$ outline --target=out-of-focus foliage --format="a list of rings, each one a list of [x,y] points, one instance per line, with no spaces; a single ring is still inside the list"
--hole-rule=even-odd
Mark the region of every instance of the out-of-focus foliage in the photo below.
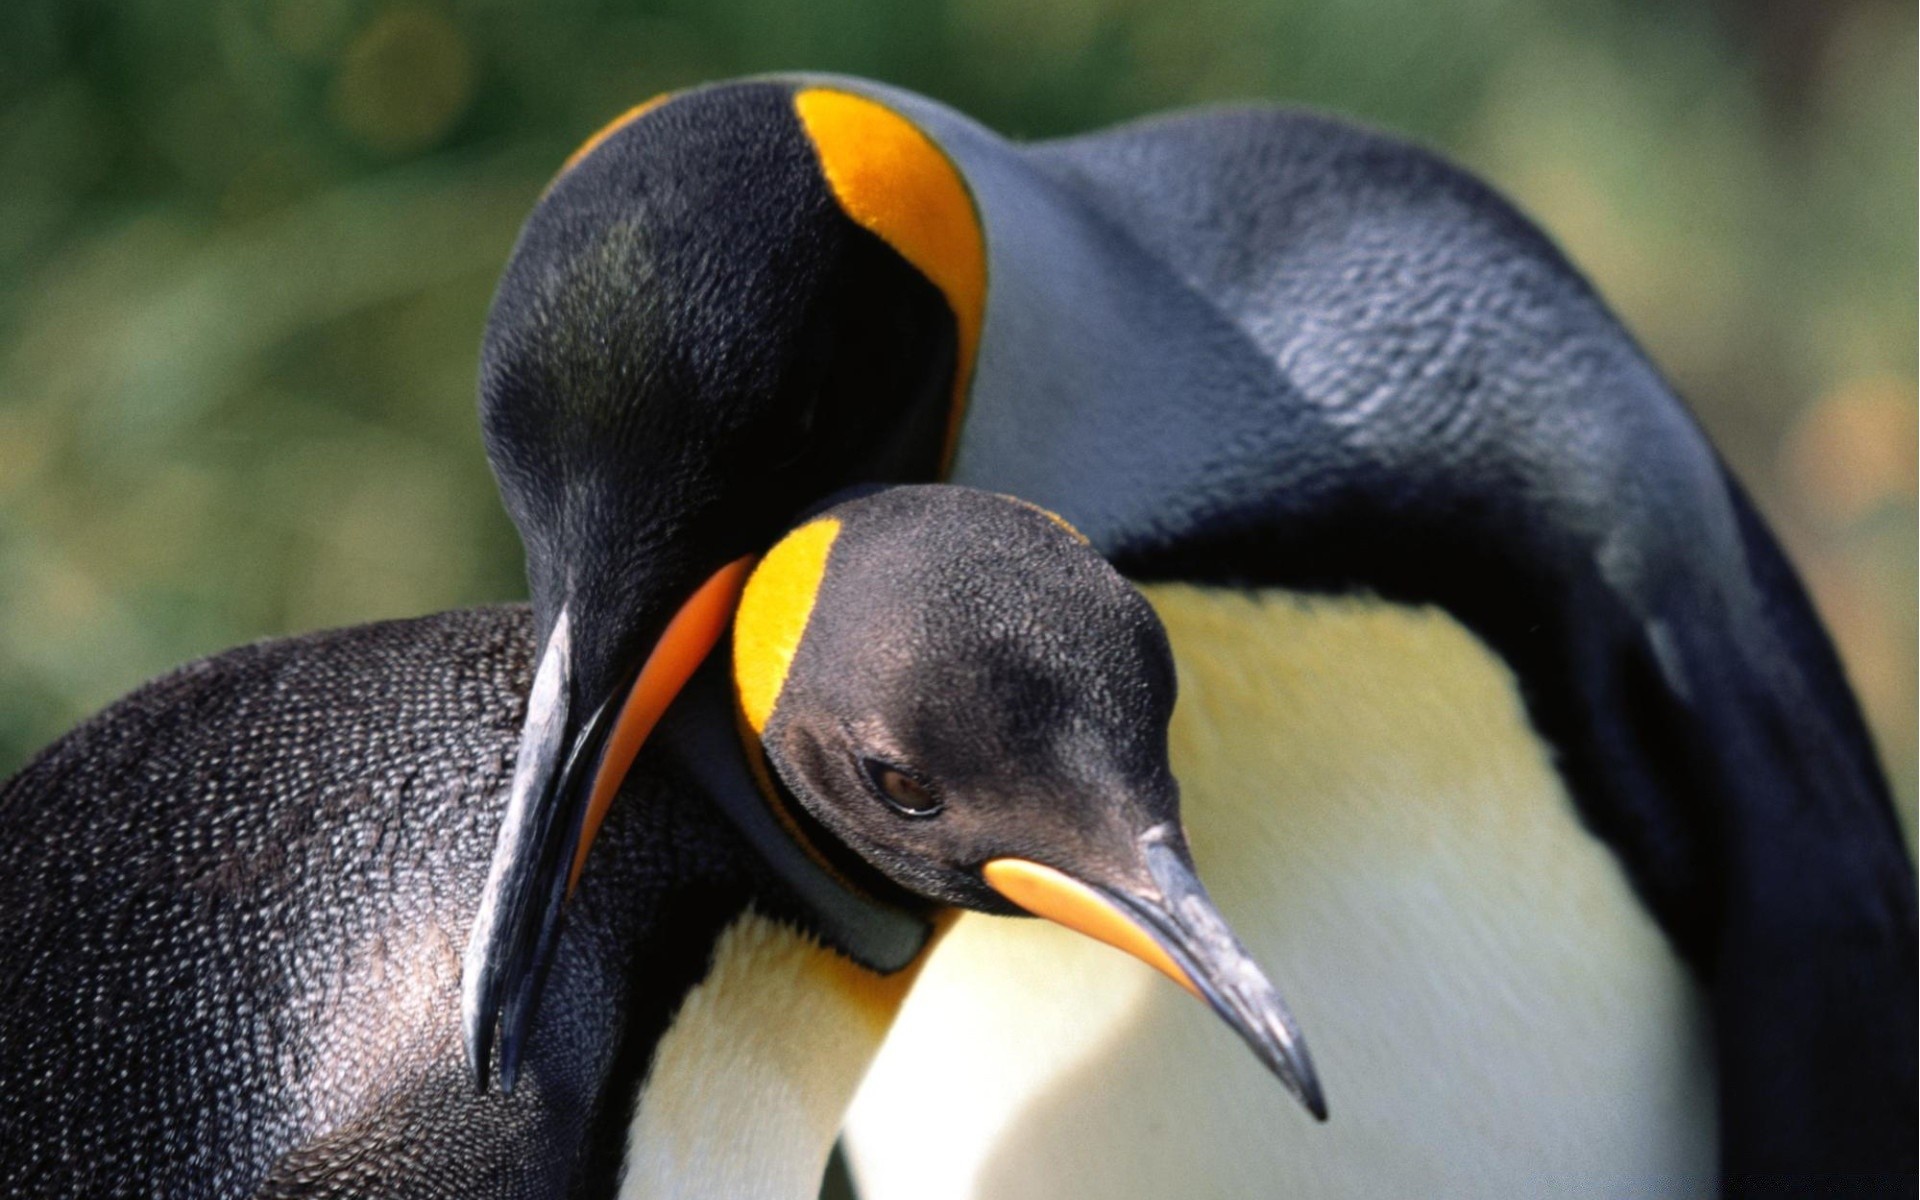
[[[1433,142],[1516,197],[1596,280],[1700,414],[1785,538],[1837,636],[1909,805],[1915,761],[1915,9],[1899,0],[1732,0],[1696,7],[1634,0],[952,0],[633,0],[10,0],[0,7],[0,772],[116,694],[183,660],[252,638],[523,595],[517,544],[492,492],[472,415],[476,344],[490,290],[521,218],[566,152],[610,116],[660,90],[753,71],[805,66],[875,76],[930,94],[1020,137],[1066,133],[1170,106],[1263,96],[1335,109]]]

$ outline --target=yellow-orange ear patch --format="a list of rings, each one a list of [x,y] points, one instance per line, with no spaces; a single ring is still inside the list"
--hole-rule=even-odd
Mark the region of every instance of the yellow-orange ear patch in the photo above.
[[[907,119],[876,101],[844,92],[811,87],[795,94],[795,108],[820,160],[823,173],[841,208],[858,224],[880,237],[940,290],[954,314],[957,327],[957,358],[948,427],[942,460],[942,475],[950,464],[962,418],[984,316],[986,261],[983,231],[970,192],[956,167],[941,149]]]
[[[777,702],[816,601],[831,549],[842,527],[838,519],[828,517],[812,521],[790,533],[768,552],[747,582],[734,624],[734,678],[742,714],[755,735],[762,734]]]

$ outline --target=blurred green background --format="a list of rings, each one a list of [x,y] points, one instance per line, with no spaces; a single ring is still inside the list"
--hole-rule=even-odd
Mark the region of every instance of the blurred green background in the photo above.
[[[522,217],[567,151],[615,113],[660,90],[747,72],[806,66],[874,76],[933,95],[1017,137],[1063,134],[1171,106],[1264,96],[1330,108],[1428,140],[1509,192],[1586,268],[1702,417],[1783,536],[1833,626],[1910,813],[1915,777],[1915,10],[1910,0],[1723,0],[1691,6],[1642,0],[1182,0],[987,0],[915,5],[892,0],[547,0],[8,0],[0,25],[0,774],[94,707],[183,660],[253,638],[524,595],[517,541],[495,502],[472,407],[477,342],[490,290]]]

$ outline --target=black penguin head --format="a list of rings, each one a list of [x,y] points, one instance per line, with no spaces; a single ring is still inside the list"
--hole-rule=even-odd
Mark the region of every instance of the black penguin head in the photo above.
[[[1210,1003],[1317,1116],[1325,1110],[1304,1045],[1278,997],[1227,928],[1196,879],[1179,822],[1178,791],[1168,764],[1167,730],[1176,694],[1173,662],[1164,631],[1148,602],[1061,520],[1024,502],[969,489],[926,486],[891,489],[838,505],[793,531],[763,559],[745,589],[734,627],[734,671],[739,707],[780,781],[814,821],[893,883],[930,900],[991,912],[1046,916],[1140,956]]]
[[[486,444],[507,507],[525,542],[540,653],[506,820],[465,958],[463,1012],[470,1065],[484,1084],[499,1031],[502,1085],[509,1088],[558,929],[559,912],[605,811],[643,739],[726,625],[749,555],[766,547],[806,505],[858,481],[932,478],[947,455],[984,302],[984,250],[969,194],[948,159],[903,118],[874,101],[826,88],[764,82],[714,86],[640,107],[595,138],[567,164],[528,220],[494,299],[482,350],[480,404]]]
[[[1092,846],[1129,843],[1149,828],[1177,821],[1177,790],[1168,767],[1166,736],[1175,693],[1172,659],[1162,627],[1145,599],[1074,534],[1037,508],[962,487],[899,487],[837,506],[790,534],[762,560],[743,598],[735,630],[735,672],[743,712],[780,776],[814,817],[883,873],[914,892],[952,904],[1005,911],[1008,905],[980,880],[978,865],[1002,856],[1055,857]]]
[[[497,290],[484,337],[479,401],[487,447],[506,503],[523,537],[541,635],[568,609],[576,672],[587,687],[613,684],[626,659],[657,636],[674,607],[722,563],[766,547],[805,505],[860,479],[929,478],[939,467],[956,370],[957,320],[942,289],[885,240],[848,217],[824,173],[819,135],[803,123],[794,87],[761,82],[702,89],[644,108],[595,139],[564,169],[528,218]]]

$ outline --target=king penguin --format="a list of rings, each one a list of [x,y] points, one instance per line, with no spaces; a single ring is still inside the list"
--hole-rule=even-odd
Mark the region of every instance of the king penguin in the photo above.
[[[471,1088],[458,1037],[456,937],[481,897],[498,810],[509,791],[517,711],[540,704],[524,608],[478,610],[262,644],[196,663],[142,689],[61,739],[0,790],[5,825],[0,1034],[0,1180],[9,1195],[528,1197],[613,1195],[811,1198],[853,1089],[878,1046],[933,929],[953,907],[1049,917],[1137,955],[1213,1008],[1310,1110],[1325,1113],[1313,1068],[1287,1010],[1205,896],[1185,843],[1165,739],[1175,679],[1166,636],[1148,603],[1059,519],[1019,502],[959,487],[875,491],[834,505],[779,542],[753,573],[733,624],[733,648],[700,668],[624,787],[569,915],[542,1032],[527,1042],[514,1096]]]
[[[1553,244],[1487,187],[1420,148],[1327,117],[1260,106],[1167,117],[1067,140],[1018,146],[928,99],[854,79],[800,76],[718,85],[659,98],[618,119],[570,161],[528,221],[489,320],[481,394],[504,491],[530,548],[623,521],[649,531],[591,561],[534,556],[535,637],[568,705],[525,725],[509,815],[466,964],[465,1037],[482,1073],[498,1038],[503,1074],[531,1029],[568,884],[603,809],[587,779],[615,778],[639,736],[608,714],[678,688],[672,627],[729,563],[820,493],[863,479],[941,478],[1020,496],[1062,516],[1148,592],[1167,624],[1185,696],[1172,741],[1194,846],[1256,956],[1288,977],[1339,1110],[1328,1126],[1286,1121],[1270,1085],[1211,1052],[1194,1023],[1119,962],[962,920],[921,985],[851,1124],[853,1158],[870,1197],[1490,1193],[1911,1189],[1915,1164],[1915,908],[1913,870],[1856,703],[1805,593],[1757,511],[1652,364]],[[614,414],[580,446],[543,434],[569,411]]]

